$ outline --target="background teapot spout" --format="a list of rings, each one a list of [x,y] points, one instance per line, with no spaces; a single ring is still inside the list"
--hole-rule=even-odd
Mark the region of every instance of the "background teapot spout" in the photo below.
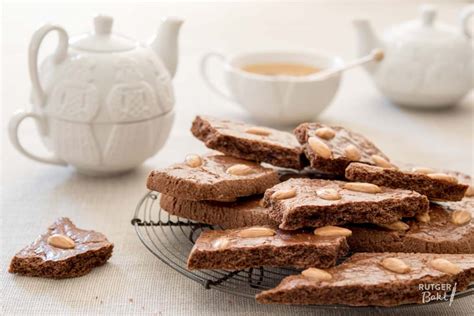
[[[173,78],[176,72],[178,61],[178,37],[180,28],[183,22],[182,18],[174,17],[166,17],[162,22],[158,29],[156,37],[151,41],[150,46],[156,53],[163,62],[172,78]]]
[[[383,46],[381,42],[378,38],[368,20],[362,19],[352,21],[356,31],[357,51],[358,57],[362,57],[368,55],[373,49],[378,48],[383,49]],[[373,63],[368,64],[364,67],[370,72],[374,70],[377,65]]]

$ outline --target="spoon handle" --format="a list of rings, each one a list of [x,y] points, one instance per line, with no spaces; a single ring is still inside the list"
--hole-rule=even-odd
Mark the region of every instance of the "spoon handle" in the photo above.
[[[377,48],[372,50],[369,54],[365,56],[354,60],[348,63],[341,67],[329,69],[324,71],[320,72],[313,78],[318,80],[322,80],[338,74],[349,69],[372,62],[372,61],[379,62],[384,58],[384,52],[380,49]]]

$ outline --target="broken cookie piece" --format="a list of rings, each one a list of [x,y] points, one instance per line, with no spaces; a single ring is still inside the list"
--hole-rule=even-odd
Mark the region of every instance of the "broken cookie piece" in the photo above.
[[[429,206],[428,198],[416,192],[412,191],[382,187],[373,184],[313,179],[290,179],[267,190],[264,196],[264,206],[270,207],[270,217],[280,223],[280,228],[290,230],[306,227],[318,227],[328,225],[341,225],[349,223],[366,223],[389,224],[397,221],[404,217],[411,217],[426,212]]]
[[[209,230],[202,232],[191,251],[188,260],[188,269],[214,269],[239,270],[254,267],[266,266],[277,267],[293,267],[302,268],[313,266],[324,268],[334,266],[339,258],[347,254],[348,248],[345,235],[318,236],[312,232],[296,232],[284,231],[262,226],[253,226],[248,228],[228,230]]]
[[[251,226],[266,226],[277,227],[278,223],[269,218],[268,212],[269,210],[261,205],[262,196],[253,196],[244,198],[240,198],[234,202],[202,201],[194,201],[186,200],[162,194],[160,198],[160,204],[161,208],[173,215],[192,220],[202,223],[212,225],[218,225],[223,228],[237,228]]]
[[[318,123],[304,123],[295,128],[294,133],[299,143],[303,145],[304,152],[310,163],[311,167],[321,172],[343,176],[346,168],[349,163],[354,161],[363,163],[390,167],[391,165],[388,158],[370,141],[363,136],[342,127],[334,126],[329,126]]]
[[[193,122],[191,130],[194,136],[201,140],[207,147],[221,152],[231,156],[252,161],[268,163],[279,167],[297,169],[301,169],[308,164],[303,154],[302,148],[294,136],[290,133],[266,127],[261,127],[239,122],[227,120],[206,116],[197,116]]]
[[[356,181],[372,183],[377,185],[410,190],[413,190],[421,194],[425,195],[431,200],[459,201],[463,198],[469,187],[470,177],[459,172],[439,171],[430,168],[420,167],[402,167],[399,169],[374,166],[361,163],[352,163],[345,169],[345,177],[352,181]]]
[[[229,156],[221,155],[212,155],[206,156],[194,155],[190,155],[186,158],[184,163],[178,163],[166,168],[152,171],[148,177],[147,184],[148,189],[179,198],[196,201],[206,200],[221,201],[234,201],[239,197],[261,194],[268,188],[280,182],[279,181],[278,173],[274,169],[265,168],[255,163]]]
[[[429,291],[431,295],[449,296],[451,291],[463,291],[474,279],[474,254],[449,255],[402,253],[357,253],[338,266],[324,270],[318,269],[307,269],[300,274],[287,277],[275,288],[257,294],[256,298],[258,302],[266,304],[293,304],[306,305],[310,304],[323,305],[338,304],[356,306],[393,306],[413,303],[420,304],[424,303],[424,291]]]
[[[113,246],[103,234],[90,230],[83,230],[78,228],[67,218],[59,218],[49,227],[47,232],[38,237],[34,242],[23,249],[14,256],[9,267],[9,272],[29,276],[51,278],[66,278],[82,276],[88,273],[95,267],[105,264],[112,254]]]
[[[474,215],[474,198],[466,198],[459,202],[431,203],[429,212],[422,214],[415,218],[403,220],[407,225],[406,229],[400,230],[396,230],[379,227],[375,225],[354,225],[348,227],[354,233],[347,239],[352,250],[356,252],[405,252],[428,253],[474,253],[474,222],[472,218]]]

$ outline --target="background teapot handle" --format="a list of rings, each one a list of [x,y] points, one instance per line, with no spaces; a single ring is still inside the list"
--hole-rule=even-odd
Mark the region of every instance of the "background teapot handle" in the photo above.
[[[469,19],[474,13],[474,5],[471,5],[466,7],[461,11],[460,16],[460,21],[462,30],[467,37],[471,39],[473,38],[472,30],[470,30],[469,23]]]
[[[43,118],[39,115],[35,113],[31,112],[27,112],[23,110],[19,110],[12,118],[11,117],[8,128],[9,136],[11,142],[16,149],[25,156],[31,159],[44,163],[60,165],[66,166],[68,164],[61,159],[54,157],[41,157],[26,150],[24,146],[20,143],[18,132],[20,124],[27,118],[32,118],[37,121],[40,133],[45,133],[45,126]]]
[[[39,99],[41,105],[44,106],[46,99],[46,95],[40,83],[38,69],[38,55],[39,49],[43,40],[48,33],[52,31],[57,31],[59,36],[58,39],[58,45],[53,56],[53,62],[57,64],[62,62],[67,57],[68,42],[69,38],[67,32],[62,27],[55,25],[47,24],[38,29],[33,35],[29,47],[29,53],[28,58],[30,78],[31,78],[33,88],[33,92]]]

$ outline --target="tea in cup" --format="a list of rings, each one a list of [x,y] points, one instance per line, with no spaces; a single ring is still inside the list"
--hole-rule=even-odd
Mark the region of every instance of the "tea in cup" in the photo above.
[[[241,69],[244,71],[256,74],[270,76],[306,76],[311,75],[321,70],[313,66],[299,63],[285,63],[260,63],[244,65]]]
[[[222,97],[243,107],[259,122],[274,125],[282,125],[295,124],[305,121],[312,120],[329,105],[337,91],[340,80],[340,74],[322,79],[317,74],[322,70],[342,67],[342,60],[337,57],[331,57],[320,53],[306,52],[259,52],[238,54],[227,57],[219,53],[211,52],[204,56],[201,63],[201,72],[204,79],[210,89]],[[222,63],[225,80],[225,88],[220,88],[211,78],[209,74],[212,60],[218,60]]]

